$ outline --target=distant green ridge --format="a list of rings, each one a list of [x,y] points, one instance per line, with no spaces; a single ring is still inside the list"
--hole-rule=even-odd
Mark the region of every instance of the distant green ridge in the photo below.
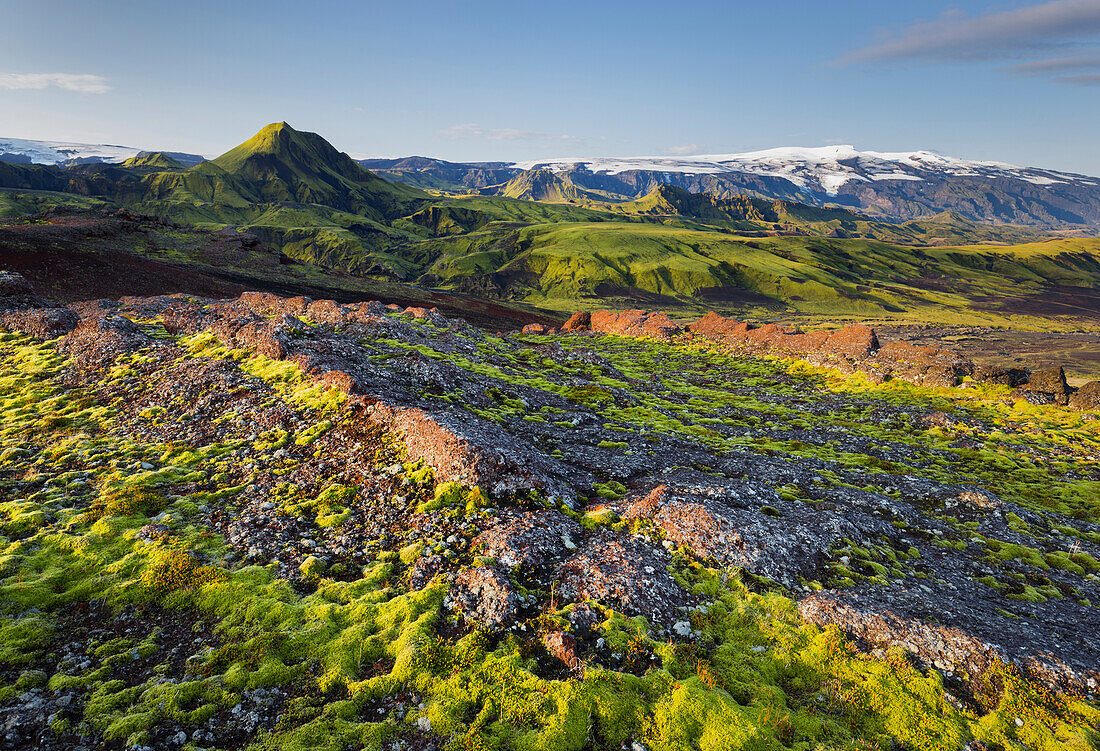
[[[498,195],[516,199],[557,203],[587,203],[604,200],[600,195],[581,189],[566,178],[545,169],[538,169],[522,172],[496,191]]]
[[[126,168],[150,168],[162,170],[180,170],[184,169],[184,165],[173,158],[161,152],[143,152],[122,162],[120,166]]]

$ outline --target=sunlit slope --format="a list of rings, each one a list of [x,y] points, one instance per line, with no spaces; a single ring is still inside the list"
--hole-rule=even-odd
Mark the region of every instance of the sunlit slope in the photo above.
[[[975,309],[975,298],[1038,292],[1050,285],[1091,288],[1100,284],[1100,239],[1063,239],[1018,246],[905,247],[873,240],[812,237],[746,238],[728,234],[651,224],[574,222],[536,225],[506,232],[491,226],[480,232],[424,243],[422,250],[433,259],[429,270],[447,285],[463,288],[479,277],[486,277],[511,295],[563,307],[569,302],[606,296],[656,294],[684,303],[727,303],[735,306],[768,304],[802,313],[868,315],[902,314],[938,307],[958,311]]]

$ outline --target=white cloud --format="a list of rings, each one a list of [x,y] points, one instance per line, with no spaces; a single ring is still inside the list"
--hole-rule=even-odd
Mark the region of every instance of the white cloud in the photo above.
[[[665,153],[669,155],[676,156],[694,155],[702,152],[703,148],[697,144],[683,144],[665,149]]]
[[[914,23],[893,37],[843,55],[837,62],[841,64],[853,64],[895,59],[954,60],[980,60],[1017,57],[1100,34],[1100,3],[1095,0],[1054,0],[1011,10],[970,16],[958,11],[952,11],[935,20]]]
[[[97,75],[85,74],[45,73],[0,73],[0,89],[15,90],[38,90],[54,86],[62,89],[84,93],[105,93],[111,90],[106,78]]]

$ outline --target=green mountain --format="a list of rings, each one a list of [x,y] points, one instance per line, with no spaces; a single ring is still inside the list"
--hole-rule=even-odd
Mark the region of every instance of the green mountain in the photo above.
[[[422,191],[386,181],[370,172],[315,133],[297,131],[284,122],[266,126],[249,140],[213,160],[212,164],[253,187],[262,202],[286,202],[304,204],[317,204],[378,219],[395,218],[406,214],[427,196]]]
[[[145,168],[158,171],[167,170],[180,170],[184,169],[184,165],[175,159],[162,152],[144,152],[122,162],[120,166],[124,168],[136,169]]]
[[[503,185],[484,189],[480,192],[487,195],[496,195],[523,200],[556,203],[573,203],[582,204],[606,200],[599,194],[581,189],[566,178],[549,170],[540,169],[522,172]]]

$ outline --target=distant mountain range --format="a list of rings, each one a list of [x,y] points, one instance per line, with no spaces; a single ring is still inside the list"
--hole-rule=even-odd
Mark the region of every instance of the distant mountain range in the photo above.
[[[888,153],[855,150],[851,145],[816,148],[781,148],[747,153],[688,157],[572,158],[515,162],[455,163],[421,157],[361,160],[362,164],[387,178],[428,189],[523,197],[533,200],[556,200],[559,195],[580,204],[587,200],[633,200],[649,194],[660,184],[724,198],[740,195],[795,201],[815,206],[838,205],[887,220],[904,221],[951,211],[978,221],[1027,225],[1052,229],[1100,226],[1100,178],[1002,163],[958,159],[924,151]],[[538,177],[543,192],[517,191],[516,177],[538,172],[555,174],[557,182]]]
[[[18,139],[0,138],[0,161],[23,164],[40,164],[64,166],[105,163],[120,163],[128,159],[153,152],[126,146]],[[161,152],[187,167],[196,165],[206,160],[203,156],[179,152]]]
[[[966,320],[990,320],[983,307],[1008,295],[1043,295],[1054,289],[1100,288],[1100,239],[1055,239],[1039,228],[975,222],[972,211],[921,211],[921,219],[882,221],[831,201],[850,186],[917,186],[918,195],[935,184],[948,195],[960,195],[959,179],[973,181],[970,190],[1004,209],[1009,200],[990,196],[991,183],[1015,186],[1017,205],[1025,205],[1021,185],[1032,191],[1032,215],[1055,199],[1048,191],[1072,184],[1052,173],[988,165],[971,167],[928,160],[940,173],[901,161],[897,167],[860,158],[818,159],[813,184],[836,191],[815,197],[807,161],[775,167],[790,172],[789,179],[769,174],[647,171],[590,163],[456,165],[418,158],[367,168],[319,136],[275,122],[224,154],[190,167],[168,153],[136,153],[121,161],[61,165],[0,162],[0,217],[34,216],[33,225],[68,212],[92,216],[153,215],[168,228],[181,224],[205,231],[239,230],[308,270],[313,269],[572,311],[581,303],[720,307],[724,310],[786,310],[808,315],[921,316],[949,308]],[[762,190],[690,191],[671,183],[674,178],[783,184],[795,200],[766,196]],[[402,171],[437,185],[429,191],[395,178]],[[621,186],[631,175],[648,191],[633,199]],[[1097,204],[1095,182],[1075,178],[1073,185]],[[98,159],[116,159],[122,154],[99,151]],[[134,238],[118,238],[119,248]]]
[[[1100,227],[1100,178],[998,162],[966,160],[924,151],[890,153],[858,150],[846,145],[815,148],[779,148],[745,153],[676,157],[583,157],[513,162],[453,162],[418,156],[395,159],[363,159],[358,163],[389,181],[446,193],[488,195],[576,205],[637,200],[664,184],[720,198],[746,196],[852,209],[887,222],[926,218],[948,211],[975,221],[1062,230]],[[0,162],[65,166],[117,163],[155,153],[125,146],[0,138]],[[187,168],[206,161],[201,155],[167,151],[162,153]]]

